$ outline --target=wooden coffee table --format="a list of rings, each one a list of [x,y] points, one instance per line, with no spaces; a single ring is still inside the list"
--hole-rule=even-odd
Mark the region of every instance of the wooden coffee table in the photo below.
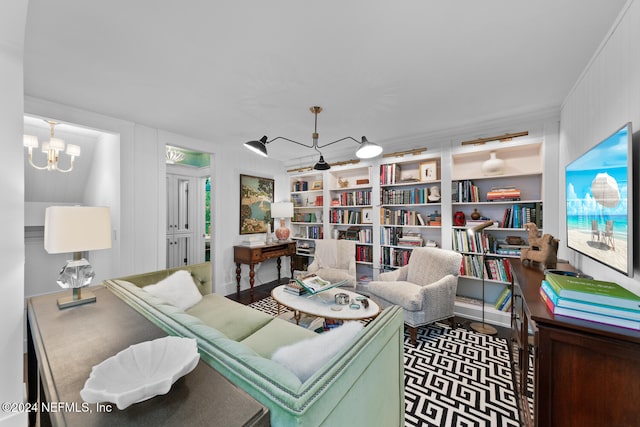
[[[312,296],[306,295],[296,296],[285,291],[285,285],[281,285],[273,289],[271,293],[272,298],[278,303],[278,315],[280,315],[280,306],[284,306],[292,310],[297,324],[299,323],[301,314],[304,314],[336,320],[363,320],[375,318],[380,312],[380,307],[370,299],[368,299],[369,305],[366,309],[361,302],[355,299],[362,296],[354,292],[337,288],[330,289]],[[350,304],[344,305],[339,305],[335,303],[335,294],[344,293],[349,295],[350,303],[354,302],[359,305],[359,308],[350,308]]]

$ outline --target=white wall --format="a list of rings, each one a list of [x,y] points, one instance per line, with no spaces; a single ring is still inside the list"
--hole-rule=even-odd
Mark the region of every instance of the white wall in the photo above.
[[[628,2],[608,37],[603,43],[563,104],[561,112],[560,143],[560,165],[565,165],[583,153],[627,122],[632,122],[633,132],[639,132],[640,125],[640,1],[633,0]],[[567,248],[564,240],[560,253],[567,257],[577,268],[599,279],[617,282],[640,295],[640,272],[636,269],[634,278],[629,278]],[[561,192],[560,200],[564,200],[566,184],[562,175],[560,182]],[[565,207],[561,204],[561,228],[565,227]],[[640,185],[636,179],[634,193],[637,196]],[[636,223],[634,233],[637,240],[640,225]],[[639,202],[637,197],[633,202],[636,206]],[[637,261],[640,254],[636,253],[634,257]]]
[[[24,397],[23,370],[24,246],[24,172],[22,139],[23,125],[23,46],[28,2],[23,0],[8,0],[3,2],[0,17],[0,95],[0,141],[3,141],[3,163],[0,169],[0,181],[3,185],[2,205],[0,211],[0,220],[5,225],[2,239],[0,239],[0,319],[2,325],[0,335],[0,402],[22,402]],[[27,421],[26,414],[7,413],[0,409],[0,426],[25,426]]]
[[[108,134],[102,134],[94,147],[91,171],[84,187],[83,204],[89,206],[105,206],[110,208],[112,227],[112,248],[105,250],[89,252],[88,257],[96,273],[93,283],[99,283],[105,279],[112,278],[119,270],[119,263],[120,254],[119,245],[120,191],[120,140],[118,135]]]

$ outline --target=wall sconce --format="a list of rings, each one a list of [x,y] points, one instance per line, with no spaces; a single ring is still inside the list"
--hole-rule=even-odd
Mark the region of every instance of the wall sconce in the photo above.
[[[322,107],[318,106],[311,106],[310,111],[315,115],[314,131],[312,135],[312,145],[302,143],[283,137],[278,137],[268,140],[267,136],[263,136],[260,140],[249,141],[243,144],[245,147],[258,154],[264,157],[268,157],[266,145],[276,140],[281,139],[309,148],[312,148],[320,154],[319,160],[312,168],[316,170],[325,170],[330,169],[330,165],[326,163],[320,149],[339,142],[347,140],[351,140],[360,145],[356,152],[356,156],[361,159],[367,159],[375,157],[382,153],[383,149],[378,145],[367,140],[366,136],[362,136],[361,142],[349,136],[333,141],[323,145],[318,145],[318,141],[319,135],[317,131],[317,116],[322,111]]]
[[[33,149],[39,146],[37,137],[32,135],[23,135],[23,144],[28,150],[28,154],[29,164],[33,167],[39,170],[57,171],[65,173],[69,172],[73,169],[75,157],[79,157],[81,150],[79,146],[72,144],[66,144],[66,154],[70,156],[70,165],[68,169],[61,169],[58,164],[60,152],[65,151],[65,142],[61,139],[54,137],[54,128],[58,123],[51,121],[45,120],[50,126],[50,141],[42,143],[42,152],[47,154],[47,164],[44,166],[37,166],[33,161]]]

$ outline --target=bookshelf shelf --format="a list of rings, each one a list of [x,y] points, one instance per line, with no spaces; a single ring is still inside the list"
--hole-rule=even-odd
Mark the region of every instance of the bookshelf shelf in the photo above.
[[[452,154],[451,188],[452,192],[451,212],[468,219],[476,209],[482,219],[495,221],[496,225],[485,229],[482,235],[470,237],[467,232],[468,226],[452,226],[451,231],[452,249],[463,254],[462,274],[459,279],[458,295],[478,298],[483,276],[486,288],[485,313],[490,320],[492,316],[498,316],[504,324],[509,325],[506,315],[491,304],[506,290],[510,293],[511,272],[509,260],[519,258],[511,244],[507,249],[505,239],[511,233],[526,239],[526,231],[523,226],[526,221],[537,222],[542,229],[542,142],[515,144],[504,147],[481,148],[474,150],[464,149],[457,153]],[[482,169],[483,163],[490,158],[490,152],[494,152],[497,158],[504,160],[504,169],[502,175],[486,176]],[[514,253],[498,254],[498,250],[513,251]],[[463,306],[464,310],[470,310],[469,306]],[[482,250],[488,251],[483,258]]]

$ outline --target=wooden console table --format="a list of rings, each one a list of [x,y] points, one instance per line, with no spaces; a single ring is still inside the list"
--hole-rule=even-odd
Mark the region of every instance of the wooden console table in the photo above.
[[[123,410],[110,403],[85,404],[79,394],[93,366],[134,344],[166,336],[165,332],[145,318],[107,289],[101,286],[94,289],[98,301],[94,303],[58,310],[56,299],[69,291],[30,298],[28,302],[28,370],[29,403],[48,410],[30,413],[30,425],[78,426],[179,426],[200,425],[269,426],[269,410],[201,360],[194,370],[175,382],[168,393],[134,404]]]
[[[555,315],[549,312],[538,291],[544,275],[543,269],[535,266],[523,266],[519,260],[512,260],[511,264],[517,282],[514,286],[514,303],[513,310],[514,340],[519,350],[514,356],[521,385],[518,389],[524,407],[523,416],[524,426],[637,426],[640,418],[640,331],[633,330]],[[534,373],[533,420],[528,414],[526,394],[526,379],[529,354],[533,354]],[[571,266],[558,264],[559,267],[571,270]],[[534,332],[532,338],[528,331]]]
[[[281,277],[281,261],[280,257],[285,256],[290,256],[291,276],[293,278],[294,269],[294,265],[292,257],[296,252],[296,242],[285,242],[283,243],[267,244],[259,246],[234,246],[234,261],[236,265],[237,295],[240,291],[241,269],[241,264],[248,264],[250,269],[249,273],[250,291],[252,294],[255,280],[255,275],[254,266],[268,259],[277,258],[278,284]]]

